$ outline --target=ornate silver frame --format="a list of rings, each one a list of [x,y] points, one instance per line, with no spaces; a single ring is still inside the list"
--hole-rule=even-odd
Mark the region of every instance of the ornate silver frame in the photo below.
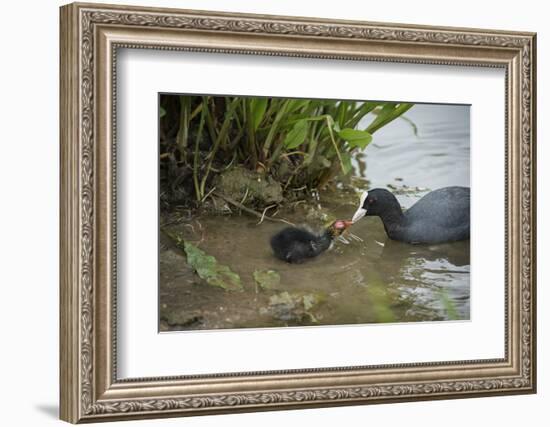
[[[535,291],[536,269],[535,100],[536,34],[501,31],[313,19],[90,4],[73,4],[61,7],[61,39],[60,124],[61,146],[60,350],[61,418],[72,423],[82,422],[296,408],[527,393],[536,391]],[[117,380],[115,327],[116,311],[116,258],[114,158],[116,55],[117,47],[161,49],[375,61],[501,67],[506,70],[506,196],[506,332],[504,359],[263,372],[168,378]]]

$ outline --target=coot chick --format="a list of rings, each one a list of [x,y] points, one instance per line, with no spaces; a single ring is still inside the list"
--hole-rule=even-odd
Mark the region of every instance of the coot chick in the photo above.
[[[353,224],[366,215],[379,216],[383,223],[386,233],[391,239],[408,243],[418,244],[422,243],[429,244],[451,242],[469,239],[470,235],[470,189],[466,187],[451,186],[432,191],[423,197],[409,209],[404,212],[393,194],[386,189],[374,189],[363,193],[361,197],[360,206],[354,215],[352,220]]]
[[[275,256],[284,261],[291,263],[298,263],[303,261],[308,258],[313,258],[330,248],[335,238],[339,237],[352,223],[351,221],[337,220],[320,233],[315,233],[303,227],[287,227],[277,233],[271,238],[270,243]]]

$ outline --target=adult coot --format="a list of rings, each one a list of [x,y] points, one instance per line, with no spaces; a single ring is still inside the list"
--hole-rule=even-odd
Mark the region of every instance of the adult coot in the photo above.
[[[315,257],[328,249],[332,244],[334,239],[341,235],[352,223],[352,221],[338,220],[319,233],[315,233],[304,227],[287,227],[275,234],[271,239],[270,243],[275,256],[284,261],[291,263],[298,263],[304,261],[305,259]]]
[[[438,243],[451,242],[469,239],[470,235],[470,189],[465,187],[451,186],[432,191],[423,197],[409,209],[403,212],[395,196],[386,189],[375,189],[363,193],[361,197],[360,206],[354,215],[352,220],[354,223],[366,215],[380,216],[387,234],[391,239],[409,243]]]

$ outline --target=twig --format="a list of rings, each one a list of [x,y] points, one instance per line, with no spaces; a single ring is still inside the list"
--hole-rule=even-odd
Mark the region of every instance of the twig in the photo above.
[[[202,198],[201,203],[202,203],[215,191],[216,187],[214,187]]]
[[[264,209],[260,220],[257,224],[258,225],[260,225],[263,221],[265,217],[267,210],[277,206],[274,204],[269,206]]]
[[[221,194],[217,192],[212,193],[218,197],[224,200],[228,203],[233,205],[238,208],[248,213],[261,219],[263,215],[256,211],[247,207],[225,195]],[[295,224],[286,220],[282,219],[274,218],[267,216],[266,215],[264,219],[275,222],[280,222],[288,224],[294,226]]]
[[[245,192],[244,196],[240,202],[240,204],[244,204],[245,201],[247,197],[249,192],[249,188],[247,186]]]
[[[297,154],[302,155],[304,156],[308,154],[302,151],[293,151],[291,152],[285,153],[280,156],[286,158],[292,155],[296,155]]]
[[[161,229],[168,226],[176,224],[180,224],[182,222],[186,220],[186,218],[182,217],[180,217],[175,219],[167,221],[167,222],[160,224],[160,227]]]
[[[297,201],[292,203],[292,207],[295,209],[298,205],[303,204],[307,203],[306,202],[305,200],[299,200]]]

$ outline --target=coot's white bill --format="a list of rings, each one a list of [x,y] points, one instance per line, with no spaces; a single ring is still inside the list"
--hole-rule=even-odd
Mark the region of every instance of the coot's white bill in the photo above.
[[[355,213],[352,218],[352,223],[355,223],[366,215],[367,211],[367,210],[361,207]]]
[[[365,216],[367,212],[367,210],[363,207],[364,203],[368,196],[368,191],[364,191],[361,196],[360,198],[360,202],[359,207],[355,213],[352,218],[352,223],[356,222]]]

